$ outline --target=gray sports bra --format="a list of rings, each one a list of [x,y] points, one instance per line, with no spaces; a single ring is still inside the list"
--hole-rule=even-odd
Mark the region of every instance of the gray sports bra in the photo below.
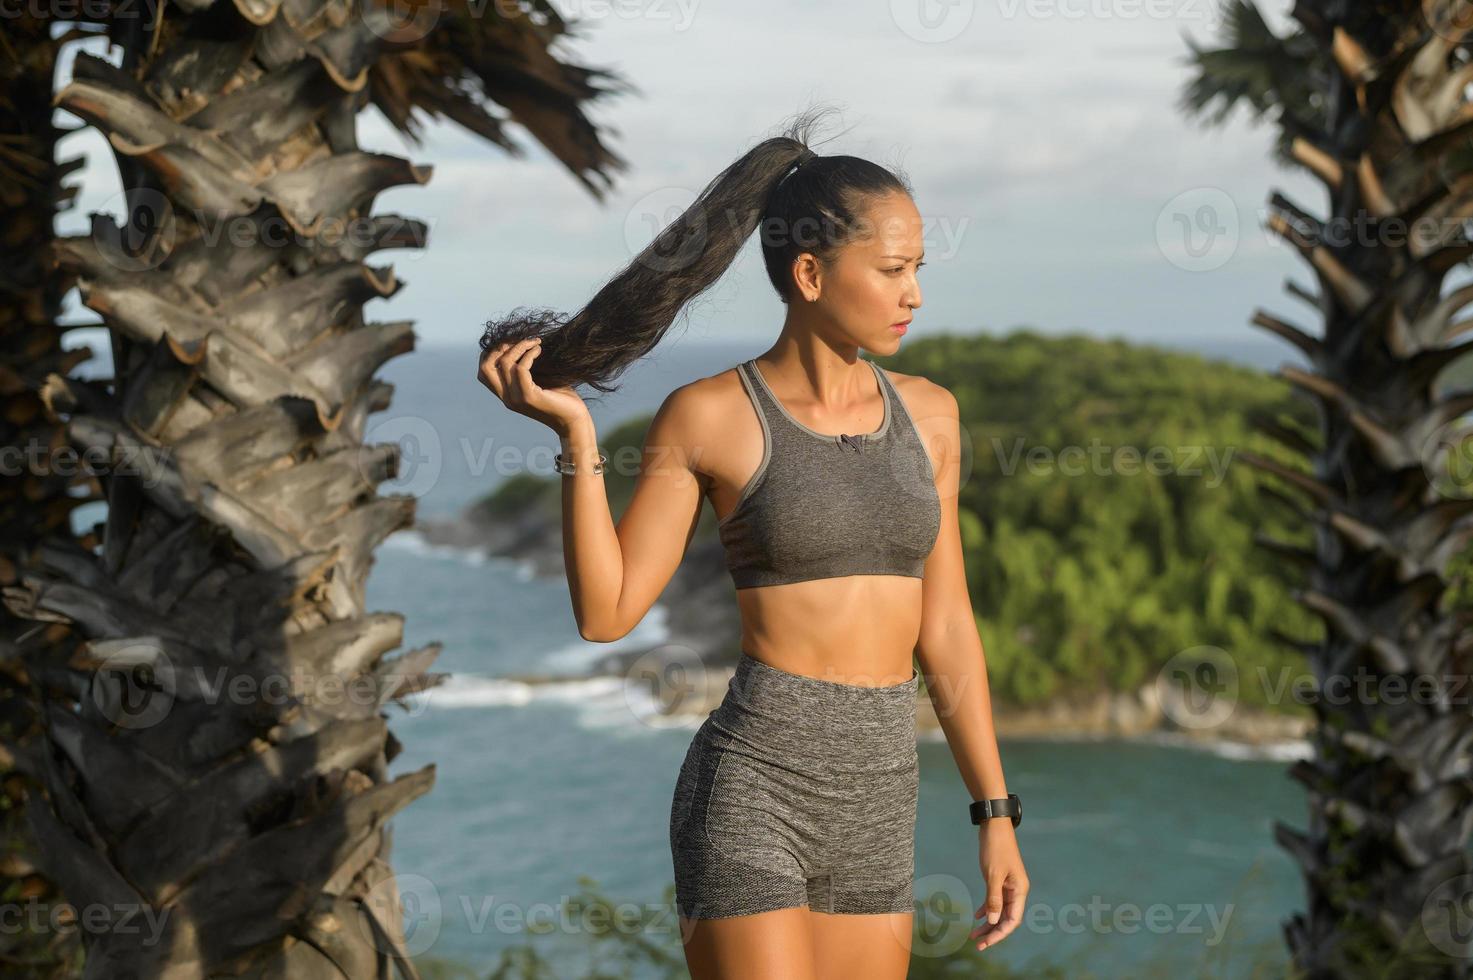
[[[862,574],[920,576],[940,530],[940,505],[930,461],[918,431],[884,371],[871,362],[884,402],[884,418],[872,433],[836,435],[820,433],[798,422],[778,401],[752,359],[738,364],[737,372],[757,412],[764,435],[763,459],[741,492],[733,510],[717,524],[720,539],[725,548],[727,566],[737,589]]]

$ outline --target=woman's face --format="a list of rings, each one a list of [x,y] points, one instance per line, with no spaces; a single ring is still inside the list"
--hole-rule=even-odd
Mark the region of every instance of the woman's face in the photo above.
[[[916,271],[924,262],[922,218],[908,194],[896,193],[875,200],[863,219],[856,238],[839,251],[836,261],[826,270],[813,265],[814,277],[806,286],[819,296],[812,304],[846,341],[883,356],[898,349],[904,331],[892,325],[906,323],[923,301]]]

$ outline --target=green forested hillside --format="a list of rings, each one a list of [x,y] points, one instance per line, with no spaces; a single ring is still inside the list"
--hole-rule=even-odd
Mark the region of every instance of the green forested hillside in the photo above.
[[[1177,352],[1081,336],[1057,337],[1022,331],[1004,337],[966,336],[917,339],[880,365],[901,373],[922,375],[948,388],[957,398],[970,451],[959,503],[968,580],[995,696],[1023,705],[1075,689],[1138,688],[1178,651],[1216,646],[1233,658],[1244,702],[1262,702],[1264,671],[1272,684],[1303,675],[1302,658],[1270,637],[1270,626],[1304,640],[1319,636],[1320,624],[1289,598],[1293,572],[1250,541],[1255,531],[1305,545],[1309,533],[1253,487],[1266,478],[1234,457],[1246,448],[1301,468],[1303,463],[1249,428],[1255,412],[1312,433],[1314,408],[1282,382],[1258,371]],[[540,476],[511,479],[478,507],[488,516],[533,504],[558,512],[559,486]],[[650,419],[643,416],[599,437],[605,452],[637,452]],[[621,513],[633,489],[632,466],[606,476],[615,515]],[[715,533],[708,504],[697,536]]]
[[[1080,336],[1055,337],[1019,331],[1006,337],[950,337],[918,342],[880,364],[903,373],[923,375],[956,395],[973,459],[959,502],[969,586],[995,689],[1009,700],[1029,703],[1074,686],[1133,688],[1153,678],[1159,666],[1181,650],[1207,645],[1222,648],[1236,663],[1244,701],[1261,702],[1262,671],[1303,673],[1301,657],[1269,637],[1270,625],[1302,639],[1318,636],[1319,623],[1288,597],[1293,580],[1265,550],[1250,543],[1255,529],[1297,544],[1308,544],[1308,531],[1287,518],[1283,508],[1253,489],[1264,477],[1233,457],[1246,448],[1302,468],[1303,463],[1249,428],[1249,417],[1260,413],[1312,432],[1314,408],[1280,381],[1259,371],[1172,351]]]

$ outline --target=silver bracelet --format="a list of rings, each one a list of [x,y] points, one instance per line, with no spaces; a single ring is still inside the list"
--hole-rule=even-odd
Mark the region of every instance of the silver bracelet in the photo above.
[[[554,458],[554,467],[557,472],[564,475],[573,475],[576,471],[576,462],[568,459],[561,453],[557,453]],[[590,472],[594,474],[603,474],[608,458],[605,454],[599,453],[595,464]]]

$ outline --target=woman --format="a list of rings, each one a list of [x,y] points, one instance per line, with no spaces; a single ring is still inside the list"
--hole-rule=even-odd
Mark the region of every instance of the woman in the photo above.
[[[716,515],[742,618],[741,657],[724,699],[691,740],[671,798],[670,839],[685,952],[693,977],[886,978],[906,976],[911,945],[915,807],[919,776],[915,742],[916,656],[974,806],[988,917],[970,935],[983,949],[1016,928],[1028,887],[1015,835],[1017,797],[1007,794],[992,722],[985,666],[966,585],[957,516],[960,440],[957,402],[946,389],[917,376],[890,374],[857,354],[893,354],[921,299],[922,223],[904,179],[859,157],[815,155],[806,144],[813,117],[804,117],[783,136],[763,141],[722,172],[646,250],[566,323],[544,310],[491,323],[483,337],[479,377],[509,408],[549,424],[561,437],[566,567],[573,608],[583,638],[608,642],[628,634],[658,598],[682,559],[706,496]],[[765,268],[788,313],[770,350],[734,368],[676,389],[660,406],[648,431],[635,493],[616,528],[608,506],[593,423],[575,383],[609,391],[608,379],[654,346],[686,303],[717,280],[754,228],[761,228]]]

